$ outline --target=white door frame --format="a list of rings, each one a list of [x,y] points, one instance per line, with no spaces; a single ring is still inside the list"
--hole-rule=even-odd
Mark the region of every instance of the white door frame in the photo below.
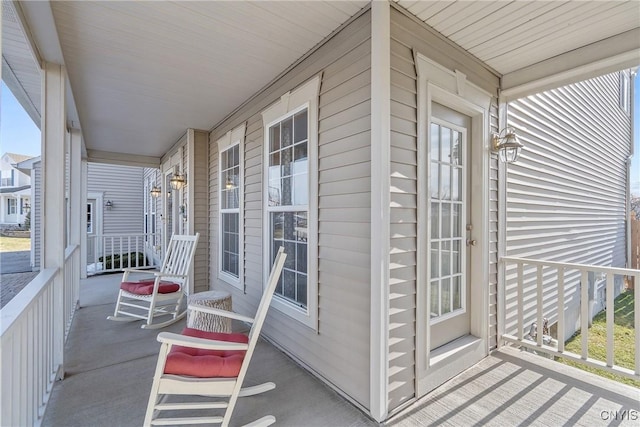
[[[84,209],[83,221],[85,222],[85,226],[83,228],[84,234],[87,235],[86,226],[86,207],[91,199],[95,199],[95,212],[93,212],[94,218],[94,235],[104,235],[104,223],[103,218],[104,208],[103,210],[104,202],[104,192],[88,192]],[[94,249],[95,253],[94,256],[102,252],[102,240],[97,237],[97,244],[94,244]],[[89,239],[87,239],[87,244],[84,249],[87,257],[89,252]]]
[[[430,141],[431,103],[436,102],[471,117],[470,141],[468,155],[471,200],[469,222],[475,226],[471,238],[477,241],[476,246],[471,247],[470,283],[471,301],[470,333],[473,340],[463,340],[459,351],[452,347],[452,355],[436,361],[430,353],[429,317],[430,298],[427,285],[428,281],[427,257],[429,249],[430,223],[426,209],[418,208],[418,238],[416,334],[416,394],[420,397],[488,354],[489,254],[489,162],[490,158],[489,111],[493,96],[466,80],[466,76],[457,70],[452,71],[432,61],[422,54],[414,52],[418,78],[418,207],[427,206],[429,196],[426,191],[429,181],[427,164],[429,160],[427,151]]]

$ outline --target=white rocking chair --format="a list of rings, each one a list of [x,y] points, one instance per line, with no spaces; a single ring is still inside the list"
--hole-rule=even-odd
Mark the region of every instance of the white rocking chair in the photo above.
[[[274,389],[276,384],[270,382],[246,388],[241,388],[245,376],[287,255],[281,246],[278,252],[264,293],[254,319],[228,311],[197,305],[190,305],[189,309],[227,317],[253,324],[248,335],[207,332],[186,328],[181,335],[167,332],[160,333],[156,339],[162,343],[152,386],[145,418],[144,426],[160,425],[213,424],[228,426],[238,397],[251,396]],[[182,410],[191,416],[195,410],[224,410],[224,416],[211,415],[189,418],[179,417],[173,418],[157,417],[163,411]],[[213,398],[229,398],[228,402],[224,401],[175,402],[168,399],[168,395],[182,395],[203,396]],[[267,426],[275,423],[275,416],[267,415],[248,425],[251,426]]]
[[[184,290],[188,285],[188,279],[196,248],[199,237],[199,233],[193,236],[187,235],[173,235],[171,239],[160,271],[143,271],[132,269],[125,269],[113,316],[108,316],[108,320],[123,321],[132,321],[143,319],[147,322],[140,327],[154,329],[167,326],[181,319],[186,314],[186,310],[179,312],[184,295]],[[148,274],[156,277],[150,279],[133,282],[127,281],[131,272]],[[154,323],[155,317],[168,315],[172,316],[168,321]],[[130,311],[131,307],[135,312]]]

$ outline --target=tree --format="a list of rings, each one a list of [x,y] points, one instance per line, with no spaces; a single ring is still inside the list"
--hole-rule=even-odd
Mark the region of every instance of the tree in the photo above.
[[[631,212],[635,212],[636,216],[637,217],[635,218],[640,220],[640,196],[636,195],[631,195],[630,206],[631,204]]]

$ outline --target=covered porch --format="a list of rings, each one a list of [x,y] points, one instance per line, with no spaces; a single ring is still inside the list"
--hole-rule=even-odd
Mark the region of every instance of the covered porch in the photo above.
[[[640,408],[637,389],[513,348],[504,347],[426,396],[386,423],[391,426],[462,425],[579,425],[590,426],[633,423],[637,419]],[[43,426],[70,426],[103,425],[136,426],[142,425],[159,347],[155,331],[141,330],[138,322],[128,323],[105,322],[106,316],[112,313],[121,275],[111,274],[81,280],[80,289],[80,307],[72,324],[65,350],[67,355],[65,380],[54,385],[49,403],[42,422]],[[241,425],[272,413],[280,426],[372,426],[378,424],[266,340],[262,340],[257,348],[247,379],[247,385],[273,380],[277,385],[276,389],[263,395],[241,399],[232,419],[232,425]],[[179,332],[184,325],[184,320],[163,330]],[[233,330],[242,330],[243,324],[236,323]]]
[[[512,349],[507,342],[557,354],[565,350],[524,339],[532,316],[543,324],[544,269],[554,268],[560,284],[566,268],[582,274],[581,323],[587,330],[587,276],[594,271],[608,276],[603,289],[612,296],[616,277],[640,272],[506,257],[505,167],[492,147],[492,135],[506,127],[506,102],[575,81],[638,65],[639,29],[636,4],[588,2],[492,2],[488,9],[463,2],[364,1],[299,3],[135,2],[2,2],[12,36],[2,54],[14,65],[2,79],[10,79],[42,129],[43,187],[37,214],[42,216],[42,272],[2,314],[2,392],[20,397],[2,400],[3,420],[20,425],[140,425],[158,346],[153,332],[139,330],[137,324],[109,324],[104,318],[112,312],[119,275],[80,280],[86,246],[87,161],[162,168],[162,192],[167,199],[172,175],[186,175],[186,186],[171,194],[176,234],[203,233],[190,291],[220,288],[233,292],[235,309],[251,313],[268,272],[269,240],[277,240],[276,221],[271,222],[271,166],[271,129],[299,113],[308,132],[297,143],[302,148],[304,203],[285,206],[290,218],[303,218],[289,241],[304,261],[289,270],[305,299],[300,307],[283,297],[267,322],[266,337],[282,345],[296,362],[264,340],[249,381],[269,376],[279,384],[276,390],[237,408],[234,425],[273,412],[281,425],[440,424],[606,424],[638,418],[637,390]],[[459,112],[470,117],[475,165],[467,165],[474,178],[476,233],[467,240],[477,283],[469,331],[479,363],[448,354],[444,345],[431,347],[427,276],[428,200],[422,200],[427,177],[425,144],[432,91],[436,103],[455,98]],[[243,233],[233,251],[238,270],[221,267],[222,234],[241,234],[220,224],[224,190],[242,194],[232,212]],[[522,276],[512,273],[539,261],[534,306],[524,296]],[[447,357],[461,375],[437,382],[428,370]],[[233,179],[223,179],[221,153],[240,146]],[[635,365],[622,371],[636,380],[640,374],[640,314],[635,315]],[[591,361],[585,340],[579,360],[614,370],[613,345],[604,363]],[[288,175],[283,168],[282,188],[291,187]],[[505,329],[507,316],[518,318],[510,330]],[[235,271],[234,281],[224,280],[227,271]]]

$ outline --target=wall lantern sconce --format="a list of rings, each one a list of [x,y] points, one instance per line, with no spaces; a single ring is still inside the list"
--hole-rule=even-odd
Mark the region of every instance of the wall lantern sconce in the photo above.
[[[23,208],[25,212],[29,212],[31,208],[30,204],[27,202],[25,202],[23,206]]]
[[[183,174],[177,173],[172,176],[170,180],[170,184],[171,188],[175,190],[179,190],[183,188],[186,183],[186,178]]]
[[[161,194],[161,190],[159,187],[155,186],[154,185],[150,191],[151,196],[155,198],[159,197]]]
[[[493,134],[492,139],[493,151],[497,151],[501,162],[506,163],[513,163],[517,161],[519,155],[523,145],[520,141],[519,141],[514,128],[508,127],[496,134]]]
[[[114,204],[111,200],[107,200],[105,204],[106,211],[107,210],[112,210],[112,209],[114,205]]]
[[[226,189],[229,190],[233,189],[234,185],[233,181],[230,176],[227,176],[226,183]]]

